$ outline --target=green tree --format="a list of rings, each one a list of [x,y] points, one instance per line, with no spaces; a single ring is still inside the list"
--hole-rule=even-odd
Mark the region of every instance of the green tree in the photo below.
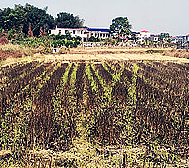
[[[12,29],[8,32],[8,39],[10,40],[16,38],[16,32],[14,28]]]
[[[167,42],[170,38],[170,37],[169,33],[160,33],[162,34],[158,35],[159,40],[162,42]]]
[[[55,25],[54,19],[51,15],[47,14],[47,7],[44,9],[40,9],[31,5],[27,3],[25,6],[17,5],[15,5],[14,9],[8,8],[3,9],[5,10],[0,10],[0,27],[1,27],[7,31],[11,30],[14,26],[17,31],[20,31],[20,27],[22,24],[22,30],[25,35],[27,35],[29,28],[29,23],[31,23],[32,31],[34,35],[34,36],[38,36],[40,32],[40,27],[47,30],[56,26]]]
[[[132,34],[130,29],[131,29],[132,26],[130,25],[127,17],[118,17],[112,20],[112,24],[110,26],[110,31],[112,34],[116,33],[116,34],[120,35],[124,34],[122,35],[130,35]]]
[[[99,37],[95,38],[94,36],[92,36],[87,40],[90,42],[100,42],[100,39],[97,38]]]
[[[75,16],[72,14],[64,12],[60,12],[62,13],[57,14],[57,18],[55,18],[55,22],[58,27],[61,28],[79,28],[83,27],[84,21],[84,20],[79,18],[79,16]]]
[[[26,15],[26,19],[27,17],[26,21],[27,25],[25,25],[23,29],[24,29],[23,32],[26,33],[28,32],[28,23],[31,23],[32,27],[32,29],[34,36],[38,36],[40,32],[40,27],[42,27],[42,28],[47,30],[54,27],[55,26],[54,22],[54,18],[50,15],[46,13],[46,10],[48,9],[43,10],[28,4],[27,3],[25,7]]]

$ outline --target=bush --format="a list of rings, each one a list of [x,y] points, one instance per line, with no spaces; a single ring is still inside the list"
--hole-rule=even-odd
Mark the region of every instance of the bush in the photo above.
[[[59,54],[67,54],[68,50],[66,47],[62,47],[58,53]]]
[[[0,60],[4,60],[9,57],[15,58],[19,58],[23,57],[23,53],[22,53],[19,51],[15,51],[11,50],[13,51],[9,50],[5,50],[5,51],[1,49],[0,50]]]
[[[8,39],[4,36],[3,35],[0,39],[0,44],[3,45],[8,44],[9,43]]]
[[[74,38],[64,35],[52,35],[50,36],[46,36],[38,38],[28,38],[16,40],[15,39],[14,44],[18,44],[26,47],[32,49],[35,53],[39,53],[46,54],[53,52],[51,50],[51,47],[58,48],[62,48],[60,47],[66,46],[68,48],[76,48],[81,42],[81,38],[79,37]]]
[[[11,57],[18,58],[25,56],[33,56],[33,52],[34,54],[33,50],[32,50],[29,48],[19,45],[15,45],[8,43],[10,44],[1,45],[0,48],[1,54],[0,52],[0,57],[5,58]]]
[[[96,38],[92,36],[87,40],[90,42],[100,42],[99,38]]]
[[[162,55],[174,57],[183,58],[189,59],[189,54],[188,50],[182,49],[178,50],[180,49],[173,49],[171,50],[166,50],[162,53],[164,54]]]

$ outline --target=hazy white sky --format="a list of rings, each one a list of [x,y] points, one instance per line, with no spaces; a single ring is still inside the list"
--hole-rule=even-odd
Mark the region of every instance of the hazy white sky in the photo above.
[[[110,25],[113,18],[120,16],[124,17],[128,17],[129,21],[132,25],[132,30],[136,31],[147,30],[153,33],[167,32],[173,35],[184,35],[189,34],[189,18],[188,20],[189,12],[189,0],[45,0],[30,0],[26,1],[22,0],[0,0],[0,9],[8,7],[14,8],[14,4],[19,4],[24,5],[28,3],[37,7],[42,8],[48,5],[48,13],[55,17],[59,12],[65,12],[72,13],[75,15],[79,15],[79,17],[85,20],[85,25],[92,28],[97,27],[104,27],[109,28]]]

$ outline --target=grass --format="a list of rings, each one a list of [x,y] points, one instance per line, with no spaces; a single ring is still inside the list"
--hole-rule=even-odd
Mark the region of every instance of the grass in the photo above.
[[[15,45],[8,43],[10,44],[0,45],[0,66],[6,66],[13,63],[16,63],[24,61],[29,61],[29,62],[34,60],[34,58],[32,58],[33,54],[33,51],[29,48],[24,47],[20,45]]]
[[[24,56],[32,56],[33,54],[33,52],[31,48],[25,47],[21,45],[14,45],[10,43],[9,44],[1,45],[0,46],[0,50],[7,51],[18,51],[24,54]]]
[[[57,152],[50,150],[32,150],[28,151],[24,158],[25,162],[18,163],[18,162],[15,163],[9,155],[9,164],[4,164],[4,167],[21,167],[19,168],[28,167],[50,167],[54,168],[65,167],[97,168],[112,167],[118,168],[123,167],[134,167],[139,168],[146,167],[144,168],[157,167],[165,167],[169,168],[178,167],[187,167],[189,159],[181,159],[180,155],[173,152],[172,153],[173,149],[156,144],[142,145],[137,146],[137,145],[126,146],[122,145],[114,146],[106,146],[102,147],[96,144],[92,144],[90,143],[82,137],[75,139],[72,144],[70,150],[63,152]],[[11,154],[10,151],[3,151],[0,153],[0,157],[2,157],[1,153],[4,152],[4,155],[8,156],[8,154]]]

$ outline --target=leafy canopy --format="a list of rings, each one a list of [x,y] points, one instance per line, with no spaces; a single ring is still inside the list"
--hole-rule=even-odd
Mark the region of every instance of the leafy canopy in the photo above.
[[[62,13],[57,14],[57,19],[56,17],[55,22],[57,26],[57,27],[62,28],[79,28],[83,27],[84,21],[84,20],[79,18],[79,16],[75,16],[72,14],[64,12],[60,12]]]
[[[118,17],[112,20],[112,24],[110,26],[110,31],[111,33],[115,33],[119,35],[124,34],[128,35],[131,34],[131,30],[129,30],[133,27],[129,24],[128,18],[126,17]]]
[[[9,31],[10,30],[13,28],[18,31],[20,30],[20,26],[21,27],[24,29],[22,30],[24,34],[27,34],[29,29],[29,24],[31,24],[31,28],[34,35],[35,36],[39,35],[40,26],[41,27],[43,27],[45,29],[53,28],[54,26],[54,18],[50,15],[46,13],[47,7],[45,7],[45,10],[35,7],[27,3],[25,6],[17,5],[15,5],[14,9],[9,8],[5,8],[5,9],[0,11],[0,27],[4,29]]]
[[[16,5],[13,9],[10,8],[0,9],[0,28],[4,29],[7,32],[13,29],[17,32],[22,33],[26,36],[28,35],[28,31],[32,31],[33,35],[35,36],[39,36],[40,34],[40,29],[42,29],[46,31],[46,32],[50,29],[54,29],[56,24],[58,27],[73,28],[78,28],[83,27],[84,21],[84,20],[79,18],[79,16],[75,16],[71,14],[64,12],[59,13],[56,18],[52,18],[54,17],[50,15],[47,12],[48,7],[44,7],[44,9],[40,9],[34,6],[27,3],[26,4],[25,6],[20,5]],[[29,25],[31,25],[30,28],[31,30],[29,30]]]

